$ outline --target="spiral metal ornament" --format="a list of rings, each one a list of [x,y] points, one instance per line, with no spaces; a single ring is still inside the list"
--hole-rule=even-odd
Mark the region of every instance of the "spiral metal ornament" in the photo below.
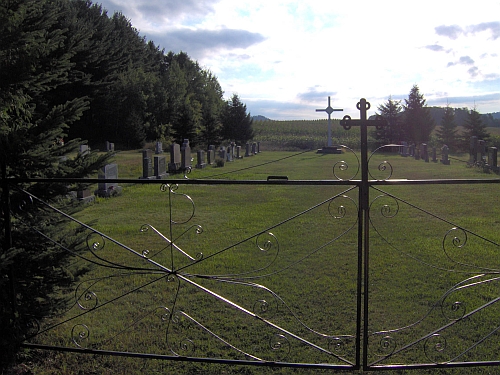
[[[156,313],[159,319],[163,322],[167,322],[170,320],[171,314],[170,310],[166,307],[162,306],[156,309]]]
[[[88,235],[86,239],[86,243],[88,248],[91,252],[98,251],[104,249],[105,245],[105,240],[103,236],[95,232],[93,232]]]
[[[82,324],[78,324],[73,327],[71,333],[71,337],[73,342],[77,347],[82,348],[88,348],[90,343],[90,330],[87,325]]]
[[[462,319],[466,313],[466,303],[459,301],[448,302],[446,297],[441,304],[441,310],[444,317],[450,321],[454,321]]]
[[[451,250],[455,251],[463,248],[466,246],[468,238],[467,233],[464,229],[455,227],[447,231],[443,239],[443,249],[445,253],[450,260],[454,261],[454,258],[450,255]]]
[[[427,358],[431,361],[435,363],[441,363],[445,362],[446,351],[447,347],[447,342],[445,337],[439,334],[433,334],[425,341],[424,348],[424,352]]]
[[[266,236],[270,236],[269,237],[264,239],[264,234],[259,234],[256,238],[256,245],[258,249],[264,252],[267,252],[271,250],[275,247],[279,248],[279,243],[275,235],[269,232],[265,234]]]
[[[256,301],[255,302],[253,306],[253,312],[260,317],[262,317],[268,319],[272,317],[274,317],[277,312],[278,308],[277,300],[269,301],[265,299],[260,299]]]
[[[348,181],[354,179],[359,172],[360,168],[360,162],[358,157],[356,153],[350,148],[343,145],[339,147],[341,147],[347,151],[349,151],[356,157],[357,161],[357,167],[352,169],[352,172],[349,171],[350,167],[346,161],[339,161],[334,164],[332,168],[334,177],[340,181]]]
[[[282,360],[288,357],[291,351],[291,345],[289,341],[285,335],[281,334],[275,334],[274,336],[270,338],[269,345],[270,348],[273,352],[273,354],[277,355],[279,360]]]
[[[340,219],[345,218],[345,217],[348,213],[348,209],[345,205],[341,204],[337,204],[340,199],[348,200],[347,201],[347,203],[352,203],[356,206],[356,211],[354,212],[357,212],[357,206],[355,202],[349,197],[345,195],[340,195],[342,196],[337,196],[331,200],[328,206],[328,211],[330,215],[331,216],[335,219]]]
[[[94,292],[90,291],[85,291],[84,293],[80,295],[77,299],[77,304],[81,310],[91,310],[97,307],[98,303],[98,298],[97,296]]]
[[[388,335],[385,335],[379,338],[377,342],[375,342],[375,352],[377,356],[382,357],[387,357],[392,355],[396,349],[397,345],[396,341],[392,336]],[[377,336],[374,338],[377,338],[378,334]]]
[[[179,196],[183,197],[189,201],[191,205],[192,208],[191,213],[186,220],[180,221],[173,220],[172,216],[170,219],[171,224],[184,224],[188,222],[194,217],[195,211],[195,206],[194,202],[190,196],[186,194],[175,193],[177,192],[179,186],[176,184],[172,185],[168,184],[163,184],[160,188],[161,191],[164,192],[168,191],[170,195],[171,193],[171,198],[174,196]],[[171,203],[172,205],[172,200]]]
[[[374,210],[373,209],[375,204],[380,205],[380,213],[383,217],[388,218],[394,218],[399,212],[399,205],[398,200],[393,197],[386,195],[378,195],[372,202],[370,206],[370,211]]]
[[[336,354],[340,354],[344,352],[345,348],[345,343],[342,339],[338,337],[335,337],[328,340],[328,350],[333,353]]]

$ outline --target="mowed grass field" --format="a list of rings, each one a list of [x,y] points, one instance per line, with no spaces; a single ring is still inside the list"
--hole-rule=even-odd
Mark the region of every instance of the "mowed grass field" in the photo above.
[[[135,184],[142,173],[141,151],[118,152],[116,156],[120,178],[131,178],[123,184],[123,195],[108,199],[99,198],[76,216],[81,222],[95,222],[92,227],[106,236],[89,233],[89,244],[96,247],[84,253],[87,260],[75,259],[90,270],[65,291],[72,308],[42,323],[42,332],[32,342],[95,349],[182,356],[345,365],[354,363],[357,314],[358,262],[359,255],[368,272],[362,275],[367,287],[366,334],[368,338],[367,362],[381,365],[500,360],[497,335],[499,310],[497,306],[500,232],[499,184],[486,181],[499,177],[465,165],[465,156],[452,159],[451,165],[418,161],[390,153],[375,154],[370,161],[371,178],[382,180],[484,179],[485,183],[461,184],[374,185],[370,190],[369,252],[358,253],[358,187],[347,183],[327,185],[317,181],[360,179],[358,157],[349,150],[340,155],[324,155],[313,152],[271,152],[264,150],[261,154],[228,163],[222,168],[193,169],[188,180],[212,181],[208,183],[179,183],[170,193],[158,184]],[[30,355],[42,358],[33,371],[38,374],[208,373],[243,374],[280,373],[331,373],[323,370],[237,366],[82,354],[32,351]],[[286,176],[291,184],[271,185],[254,181],[267,181],[267,176]],[[444,373],[495,373],[496,368],[472,369],[448,370]],[[173,248],[165,238],[174,239],[177,248]],[[407,373],[431,373],[426,370],[414,370]],[[183,181],[183,175],[170,176]],[[306,183],[293,185],[297,179]],[[243,179],[254,183],[240,184]]]

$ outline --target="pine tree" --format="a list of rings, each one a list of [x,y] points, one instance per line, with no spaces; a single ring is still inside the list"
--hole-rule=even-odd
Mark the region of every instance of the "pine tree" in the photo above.
[[[426,102],[422,93],[420,94],[418,86],[414,85],[410,91],[408,99],[405,99],[404,111],[405,121],[403,127],[405,135],[408,139],[408,140],[413,142],[417,145],[424,142],[428,141],[435,125],[426,106]]]
[[[65,251],[35,234],[32,229],[36,227],[57,240],[65,238],[67,245],[76,249],[82,239],[68,233],[51,213],[43,210],[24,211],[23,220],[12,216],[12,222],[16,225],[9,226],[10,210],[26,199],[25,195],[7,184],[11,178],[55,177],[70,178],[83,177],[94,173],[109,159],[110,155],[98,156],[94,153],[84,158],[80,155],[74,157],[81,141],[77,139],[66,140],[68,127],[80,118],[89,105],[87,98],[71,94],[70,86],[86,78],[73,72],[74,58],[85,42],[85,37],[76,38],[73,30],[61,27],[71,16],[70,2],[61,0],[16,0],[0,3],[0,150],[2,213],[0,220],[2,249],[0,255],[0,365],[4,366],[16,351],[18,342],[24,338],[29,320],[42,318],[58,307],[58,301],[52,294],[59,283],[67,281],[70,276],[64,269],[67,259]],[[76,187],[69,184],[45,183],[33,183],[20,186],[46,201],[51,201],[59,207],[72,211],[80,208],[66,198],[67,193]]]
[[[481,114],[476,110],[476,106],[468,112],[468,116],[463,126],[463,130],[462,135],[465,147],[468,147],[470,140],[471,136],[476,136],[480,140],[488,140],[491,136],[487,130],[487,125],[482,121]]]
[[[378,108],[382,117],[387,120],[389,126],[383,128],[379,130],[375,131],[375,138],[380,145],[389,144],[400,141],[405,139],[401,125],[401,118],[402,110],[401,101],[397,101],[392,99],[390,96],[386,103],[380,105]]]
[[[222,125],[223,123],[222,135],[223,139],[233,140],[240,144],[243,144],[250,140],[254,137],[253,125],[253,121],[250,114],[246,110],[246,105],[242,102],[237,94],[234,94],[226,103],[226,107],[223,116]]]
[[[436,134],[439,142],[443,145],[447,145],[450,151],[457,151],[457,131],[458,131],[456,122],[455,121],[455,113],[454,109],[447,104],[441,122],[441,126],[437,129]]]

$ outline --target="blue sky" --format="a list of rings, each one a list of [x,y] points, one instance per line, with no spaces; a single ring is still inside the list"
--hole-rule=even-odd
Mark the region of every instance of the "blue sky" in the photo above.
[[[355,105],[362,97],[371,103],[370,115],[390,97],[405,101],[413,85],[417,84],[429,105],[476,108],[481,113],[500,112],[500,1],[484,0],[468,3],[447,0],[410,2],[383,0],[334,1],[328,0],[289,1],[271,0],[102,0],[94,2],[102,5],[110,15],[117,11],[122,12],[142,35],[167,51],[183,51],[217,76],[227,99],[236,92],[252,115],[262,115],[275,120],[326,118],[326,114],[314,110],[327,108],[327,97],[331,96],[332,107],[344,109],[332,115],[337,118],[349,113],[354,119],[360,117]]]

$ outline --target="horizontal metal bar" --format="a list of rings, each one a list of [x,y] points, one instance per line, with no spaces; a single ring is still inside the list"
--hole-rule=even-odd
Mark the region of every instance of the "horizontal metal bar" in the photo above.
[[[76,348],[43,345],[37,344],[24,343],[20,346],[29,349],[51,350],[61,352],[66,352],[99,355],[105,355],[121,357],[125,357],[149,359],[191,362],[199,362],[216,364],[243,365],[271,367],[311,368],[314,369],[327,369],[358,370],[359,366],[340,365],[332,364],[315,364],[283,362],[263,361],[241,360],[206,358],[169,355],[114,351]]]
[[[89,184],[102,183],[153,184],[168,184],[191,185],[308,185],[312,186],[317,185],[333,185],[346,186],[361,185],[361,180],[290,180],[283,179],[249,180],[206,179],[163,179],[159,180],[135,179],[113,179],[83,178],[77,179],[55,178],[34,178],[30,179],[24,178],[8,178],[7,181],[14,184],[19,183],[74,183]],[[500,179],[425,179],[421,180],[401,179],[394,179],[392,180],[369,180],[367,184],[384,186],[391,185],[424,185],[439,184],[443,185],[452,184],[491,184],[500,183]]]

